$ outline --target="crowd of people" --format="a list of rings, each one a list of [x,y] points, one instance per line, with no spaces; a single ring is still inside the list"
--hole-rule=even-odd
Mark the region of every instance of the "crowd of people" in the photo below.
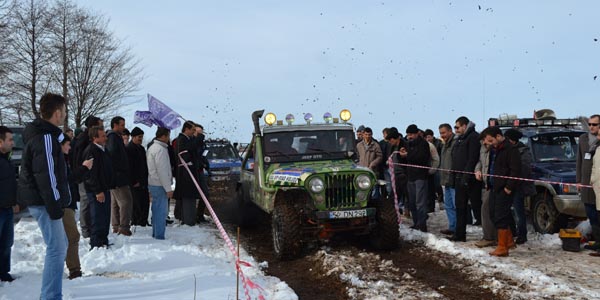
[[[46,247],[40,299],[61,299],[63,272],[65,262],[69,272],[68,278],[73,279],[82,276],[79,254],[80,235],[89,239],[90,251],[96,248],[108,248],[112,245],[108,239],[111,227],[114,234],[132,236],[131,226],[152,226],[152,238],[165,239],[166,223],[171,222],[168,216],[170,198],[175,199],[175,216],[182,224],[193,226],[200,222],[206,222],[204,215],[205,206],[194,183],[194,179],[200,183],[202,193],[208,198],[207,181],[204,175],[208,164],[203,154],[205,150],[203,127],[191,121],[186,121],[179,136],[171,143],[171,130],[159,126],[153,139],[145,148],[142,144],[144,133],[138,126],[129,131],[125,128],[126,120],[118,115],[110,120],[110,129],[106,130],[102,119],[94,116],[86,118],[84,130],[61,130],[66,116],[66,99],[60,95],[49,93],[42,96],[39,102],[39,116],[25,127],[23,134],[24,147],[19,176],[15,179],[15,168],[9,156],[14,145],[13,134],[9,128],[0,125],[0,234],[0,280],[9,282],[15,280],[10,273],[11,250],[14,240],[14,214],[27,208],[40,228]],[[80,212],[78,229],[75,210],[79,207]],[[148,220],[151,210],[152,216],[149,224]],[[174,178],[177,183],[173,190]]]
[[[80,235],[89,239],[90,248],[110,248],[109,233],[132,236],[131,226],[152,226],[152,238],[165,239],[170,199],[176,199],[174,215],[182,224],[192,226],[206,221],[204,215],[205,205],[201,193],[208,197],[207,179],[204,175],[209,166],[206,158],[203,127],[191,121],[185,122],[177,138],[171,142],[171,129],[158,127],[153,139],[147,146],[143,146],[144,131],[137,127],[127,131],[125,119],[119,116],[112,118],[107,131],[101,118],[93,116],[86,118],[84,130],[61,130],[66,116],[66,99],[59,95],[47,93],[40,100],[39,116],[26,126],[23,133],[24,148],[18,181],[10,157],[14,142],[11,129],[0,125],[0,255],[0,281],[13,281],[10,271],[11,250],[14,239],[13,215],[26,207],[39,226],[46,246],[41,295],[40,299],[61,299],[63,272],[65,262],[71,279],[82,276],[78,254]],[[412,218],[414,229],[427,232],[428,213],[434,212],[437,200],[446,212],[449,227],[440,231],[454,242],[466,242],[466,225],[482,226],[484,236],[475,244],[479,247],[496,246],[490,255],[507,257],[510,249],[527,241],[524,199],[537,193],[533,182],[521,180],[531,178],[531,151],[521,140],[523,133],[513,128],[503,131],[498,127],[488,127],[478,134],[473,122],[462,115],[452,125],[445,123],[439,125],[439,140],[431,129],[421,130],[415,123],[407,126],[404,137],[395,127],[383,129],[384,140],[374,141],[372,128],[360,126],[357,131],[356,151],[359,165],[369,168],[387,183],[384,189],[373,189],[372,198],[395,197],[403,214]],[[595,155],[600,142],[600,115],[592,115],[589,119],[589,131],[580,137],[577,159],[577,183],[586,186],[581,188],[581,198],[585,205],[595,241],[600,241],[600,196],[600,155]],[[586,246],[600,256],[600,242]],[[80,208],[80,219],[78,228],[75,210]],[[199,182],[199,191],[194,181]]]
[[[466,242],[466,225],[482,226],[483,236],[474,244],[478,247],[496,247],[489,255],[508,256],[510,249],[527,242],[527,228],[525,206],[525,198],[536,195],[536,188],[531,178],[532,155],[529,147],[522,142],[523,133],[517,127],[503,131],[497,126],[486,127],[481,133],[476,132],[475,124],[463,115],[454,122],[454,128],[448,123],[439,124],[439,140],[431,129],[421,130],[414,124],[407,126],[404,137],[395,127],[382,129],[384,140],[378,142],[373,139],[372,128],[361,126],[357,129],[357,152],[359,165],[369,168],[387,183],[383,194],[378,188],[373,191],[372,198],[386,197],[397,197],[400,211],[406,216],[412,218],[413,224],[411,228],[426,232],[428,215],[435,210],[436,200],[440,202],[440,209],[445,210],[449,227],[440,231],[452,241]],[[600,144],[599,115],[592,115],[587,123],[588,131],[579,138],[579,149],[577,157],[577,183],[592,229],[592,237],[595,242],[584,247],[596,251],[591,255],[600,256],[600,197],[594,196],[600,192],[600,155],[595,155],[596,149]]]

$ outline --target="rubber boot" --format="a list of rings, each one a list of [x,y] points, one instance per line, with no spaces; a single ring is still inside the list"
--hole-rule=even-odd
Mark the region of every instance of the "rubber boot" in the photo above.
[[[599,251],[600,249],[600,226],[598,225],[593,225],[592,228],[592,235],[595,242],[593,243],[595,244],[589,245],[589,244],[584,246],[584,249],[596,251]]]
[[[490,255],[494,256],[503,257],[508,256],[508,250],[507,246],[508,238],[512,238],[512,236],[510,233],[510,229],[499,229],[497,230],[498,234],[498,245],[495,250],[489,253]]]

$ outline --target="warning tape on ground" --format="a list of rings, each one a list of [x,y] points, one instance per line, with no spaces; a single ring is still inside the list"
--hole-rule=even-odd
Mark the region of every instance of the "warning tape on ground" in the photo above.
[[[202,191],[195,177],[190,170],[188,165],[180,155],[189,151],[186,150],[179,153],[178,155],[180,160],[182,164],[179,166],[184,166],[188,173],[192,179],[200,195],[210,213],[212,218],[216,225],[222,237],[225,241],[227,246],[235,257],[236,259],[236,268],[239,272],[242,282],[246,299],[251,300],[250,290],[256,290],[258,294],[258,300],[265,300],[263,295],[264,289],[245,276],[241,266],[249,267],[252,265],[244,261],[241,261],[238,255],[232,242],[222,225],[222,224],[213,209],[206,197]]]

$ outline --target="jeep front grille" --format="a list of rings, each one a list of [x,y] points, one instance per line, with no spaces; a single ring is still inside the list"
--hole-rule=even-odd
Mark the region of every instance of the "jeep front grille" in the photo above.
[[[325,202],[328,209],[341,208],[350,208],[356,206],[356,190],[354,186],[354,175],[325,175],[325,184],[326,188],[325,195]]]

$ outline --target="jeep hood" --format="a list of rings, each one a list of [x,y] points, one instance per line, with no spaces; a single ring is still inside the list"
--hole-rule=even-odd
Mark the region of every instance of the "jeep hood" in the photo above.
[[[240,159],[230,158],[228,159],[208,159],[210,167],[211,168],[222,168],[241,167],[242,163]]]
[[[289,163],[273,164],[267,169],[266,178],[268,183],[272,185],[283,186],[303,186],[306,179],[313,174],[322,173],[327,173],[336,174],[342,172],[351,172],[372,173],[369,168],[359,166],[351,161],[349,160],[335,160],[337,161],[311,162]]]
[[[536,163],[534,166],[534,172],[544,174],[543,177],[548,178],[554,178],[559,179],[564,182],[574,182],[576,175],[576,162],[550,162],[548,163]]]

